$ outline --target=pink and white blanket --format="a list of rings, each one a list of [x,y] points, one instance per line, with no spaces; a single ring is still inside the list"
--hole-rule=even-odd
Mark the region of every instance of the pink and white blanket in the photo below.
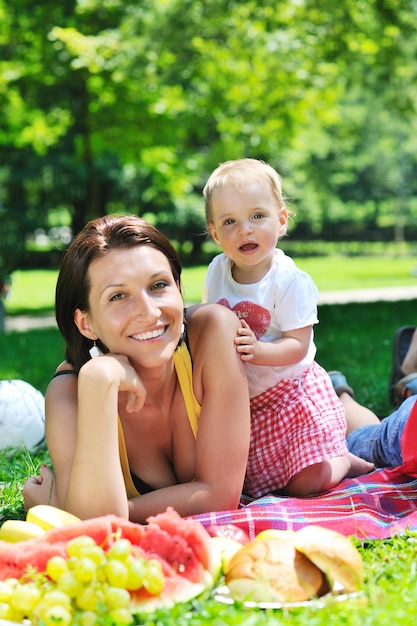
[[[346,479],[337,486],[324,494],[306,498],[299,498],[268,495],[251,502],[241,501],[240,507],[236,510],[214,512],[193,516],[205,526],[216,524],[233,524],[245,530],[251,539],[262,530],[269,528],[296,530],[308,524],[316,524],[334,529],[346,535],[353,535],[360,539],[381,539],[390,537],[403,532],[408,529],[417,531],[417,479],[398,471],[381,469],[355,479]]]

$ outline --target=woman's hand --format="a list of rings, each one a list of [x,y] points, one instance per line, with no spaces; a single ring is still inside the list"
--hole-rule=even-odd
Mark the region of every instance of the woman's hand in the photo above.
[[[45,465],[43,465],[38,476],[34,476],[29,478],[24,485],[23,490],[24,508],[27,510],[35,505],[44,504],[48,504],[57,507],[59,507],[58,499],[56,491],[55,477],[53,471]]]
[[[97,377],[101,377],[104,370],[110,371],[113,379],[118,381],[118,392],[125,392],[127,397],[126,404],[126,410],[131,413],[140,411],[144,404],[146,396],[146,390],[142,382],[126,356],[117,354],[108,353],[87,362],[81,369],[80,372],[97,373]]]

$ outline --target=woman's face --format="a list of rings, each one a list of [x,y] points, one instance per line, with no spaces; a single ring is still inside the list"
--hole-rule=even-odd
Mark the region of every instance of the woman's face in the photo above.
[[[120,248],[112,250],[106,255],[93,261],[88,269],[88,277],[91,287],[89,295],[90,312],[76,311],[75,320],[81,333],[92,339],[99,339],[113,353],[126,355],[132,362],[145,367],[153,367],[170,359],[178,344],[183,321],[183,302],[179,287],[175,280],[168,260],[162,252],[147,245],[141,245],[131,248]]]

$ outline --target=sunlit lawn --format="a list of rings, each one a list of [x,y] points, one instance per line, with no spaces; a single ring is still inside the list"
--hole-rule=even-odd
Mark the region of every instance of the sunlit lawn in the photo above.
[[[412,257],[350,257],[333,255],[326,257],[316,257],[295,259],[300,268],[308,272],[314,279],[320,291],[328,291],[380,287],[417,285],[417,276],[413,274],[417,268],[417,261]],[[54,270],[34,270],[30,271],[17,271],[13,274],[12,293],[6,305],[9,314],[25,313],[38,314],[53,311],[56,280],[58,272]],[[182,278],[184,298],[186,302],[201,302],[202,287],[206,271],[206,266],[189,267],[184,268]]]
[[[17,270],[12,275],[11,293],[6,303],[6,310],[10,315],[28,313],[33,315],[53,312],[54,304],[56,282],[58,274],[58,270]]]
[[[291,611],[286,610],[266,611],[224,606],[209,597],[140,619],[136,623],[145,626],[175,626],[186,623],[190,626],[255,626],[259,624],[267,626],[340,626],[390,626],[395,623],[407,626],[417,621],[417,604],[416,567],[417,543],[415,533],[410,532],[388,540],[357,543],[365,563],[366,580],[362,600],[350,600],[319,609],[308,607]],[[324,305],[319,309],[320,322],[315,331],[319,362],[327,369],[340,369],[345,372],[360,401],[371,407],[381,416],[388,412],[387,387],[391,360],[392,340],[396,328],[403,324],[416,324],[417,301],[406,301],[401,303],[383,302],[366,304]],[[417,279],[411,276],[413,260],[362,258],[328,257],[302,260],[298,265],[311,273],[321,290],[326,290],[397,285],[416,285]],[[5,378],[23,378],[44,392],[55,366],[63,359],[63,345],[57,329],[53,328],[8,333],[0,337],[0,377]],[[0,454],[0,480],[9,485],[0,493],[0,520],[24,516],[21,497],[21,487],[26,477],[39,471],[40,465],[49,460],[45,452],[33,458],[14,453],[12,458]],[[56,272],[15,272],[13,293],[8,305],[10,313],[52,311]],[[199,301],[206,267],[184,269],[184,293],[186,301]]]
[[[417,276],[412,274],[417,267],[417,260],[410,258],[360,257],[331,256],[327,257],[316,257],[297,259],[295,261],[299,267],[310,274],[316,283],[318,288],[321,292],[326,291],[401,286],[417,286]],[[185,268],[183,274],[183,281],[184,297],[187,302],[199,302],[201,297],[201,289],[206,272],[205,265],[193,268]]]
[[[338,626],[342,624],[349,626],[389,626],[396,624],[408,626],[417,620],[417,587],[415,582],[417,546],[416,534],[411,532],[386,540],[358,543],[365,565],[366,579],[363,596],[360,601],[350,600],[319,609],[307,608],[290,611],[264,611],[225,606],[208,597],[183,606],[179,605],[168,611],[162,611],[137,621],[138,626],[175,626],[186,623],[191,626],[261,626]],[[320,322],[316,331],[319,362],[327,368],[340,368],[345,372],[354,388],[358,399],[383,415],[388,410],[387,389],[393,332],[402,323],[416,323],[417,300],[398,303],[387,302],[366,304],[325,305],[320,308]],[[0,338],[0,349],[3,356],[0,362],[0,376],[22,377],[44,390],[54,368],[63,356],[61,341],[57,329],[40,329],[19,333],[10,333]],[[11,459],[0,455],[0,480],[11,484],[0,495],[0,519],[24,517],[21,498],[21,487],[26,477],[38,472],[42,463],[49,461],[45,453],[31,458],[15,453]]]

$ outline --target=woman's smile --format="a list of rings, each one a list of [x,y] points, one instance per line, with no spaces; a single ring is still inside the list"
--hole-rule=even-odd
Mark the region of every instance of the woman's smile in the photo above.
[[[165,333],[166,327],[165,327],[151,331],[148,331],[140,334],[132,335],[132,338],[136,340],[143,341],[156,338],[159,337]]]

